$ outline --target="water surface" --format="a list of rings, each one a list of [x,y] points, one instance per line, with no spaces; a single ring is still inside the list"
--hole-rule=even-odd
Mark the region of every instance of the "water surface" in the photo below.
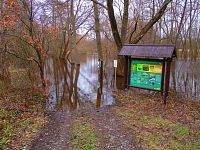
[[[54,57],[50,57],[46,63],[45,72],[46,76],[48,79],[49,94],[49,98],[47,102],[47,110],[51,111],[62,110],[68,111],[73,110],[80,107],[85,101],[90,102],[96,104],[97,102],[97,92],[100,85],[98,81],[98,58],[97,54],[81,54],[80,61],[80,69],[78,75],[77,87],[77,91],[74,91],[74,87],[75,78],[77,70],[77,66],[75,64],[72,68],[72,64],[65,60],[61,60]],[[112,85],[113,79],[112,73],[113,71],[112,64],[112,60],[107,60],[105,65],[104,72],[104,79],[101,98],[100,107],[106,105],[112,105],[114,102],[114,98],[112,97],[113,83]],[[73,79],[70,78],[73,76]]]
[[[102,93],[97,101],[97,94],[101,88],[98,80],[99,72],[98,58],[97,54],[91,54],[83,53],[80,57],[80,66],[77,66],[68,62],[68,61],[59,59],[54,57],[50,57],[46,63],[45,69],[46,73],[46,77],[48,80],[49,94],[49,98],[46,106],[49,111],[70,111],[78,108],[86,102],[90,102],[99,106],[100,107],[107,105],[112,105],[114,102],[114,98],[112,97],[112,93],[114,86],[114,79],[113,75],[114,71],[113,66],[113,59],[108,59],[104,61],[103,66],[104,73],[103,76],[103,80]],[[174,60],[171,65],[170,89],[180,94],[181,96],[185,97],[200,98],[200,80],[199,76],[200,70],[200,61],[192,61]]]

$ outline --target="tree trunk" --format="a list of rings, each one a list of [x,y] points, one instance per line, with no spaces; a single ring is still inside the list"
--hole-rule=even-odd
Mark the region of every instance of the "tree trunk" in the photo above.
[[[117,24],[114,13],[113,2],[113,0],[107,0],[107,7],[109,19],[110,23],[113,36],[118,49],[118,51],[122,48],[122,44],[121,37],[120,37],[118,29]]]
[[[80,64],[77,64],[76,66],[76,70],[74,82],[74,99],[73,106],[75,110],[77,107],[78,101],[79,103],[78,98],[78,85],[77,87],[78,81],[80,70]]]
[[[76,21],[74,13],[74,0],[71,0],[70,14],[71,20],[71,24],[72,28],[71,32],[72,36],[71,46],[72,56],[72,62],[74,62],[76,64],[80,64],[80,59],[78,58],[80,58],[79,54],[77,50],[76,43],[76,29],[75,22],[76,24],[75,20]]]
[[[129,0],[124,0],[124,11],[122,21],[121,34],[121,38],[122,46],[126,41],[127,30],[128,22],[128,12],[129,4]]]
[[[102,49],[101,40],[100,29],[99,14],[98,6],[97,6],[96,2],[93,2],[94,10],[95,26],[96,39],[96,43],[99,61],[99,66],[98,81],[100,86],[99,86],[97,90],[97,94],[96,107],[100,107],[102,94],[103,80],[103,60]]]
[[[96,41],[97,50],[98,54],[98,58],[101,60],[103,60],[102,49],[101,41],[100,28],[99,16],[99,12],[97,4],[94,2],[93,1],[94,11],[94,15],[95,23],[95,27]]]
[[[125,41],[127,33],[128,18],[128,14],[129,0],[124,0],[124,11],[122,21],[121,33],[121,37],[120,37],[118,29],[117,24],[114,13],[113,2],[113,0],[107,0],[107,7],[109,19],[111,26],[113,36],[118,49],[118,53],[120,51]],[[117,70],[117,75],[119,76],[123,76],[124,74],[124,64],[125,60],[123,56],[118,56],[118,65],[119,63]]]

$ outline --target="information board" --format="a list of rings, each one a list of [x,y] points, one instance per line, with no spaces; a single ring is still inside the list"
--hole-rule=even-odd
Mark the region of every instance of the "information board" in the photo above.
[[[160,91],[161,90],[162,82],[162,74],[163,64],[161,61],[151,60],[147,60],[131,59],[130,74],[130,86],[139,87],[143,88],[156,90]]]

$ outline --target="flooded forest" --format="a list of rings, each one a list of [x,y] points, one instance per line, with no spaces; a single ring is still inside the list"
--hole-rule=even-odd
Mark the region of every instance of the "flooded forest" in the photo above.
[[[14,120],[20,120],[19,114],[29,112],[23,116],[35,117],[29,113],[36,111],[55,112],[61,112],[70,113],[90,105],[96,109],[104,108],[104,106],[110,106],[118,104],[119,93],[129,90],[124,88],[124,66],[125,62],[124,57],[118,55],[124,44],[175,44],[177,57],[172,59],[170,77],[170,86],[169,95],[175,95],[182,101],[196,101],[195,105],[200,107],[200,14],[200,0],[87,0],[0,0],[0,99],[1,103],[0,116],[2,121],[0,123],[0,134],[1,144],[0,148],[7,149],[13,146],[17,149],[22,148],[10,136],[16,131],[12,124],[16,124]],[[146,93],[153,95],[157,93],[145,90],[131,89],[130,95],[142,95]],[[118,59],[116,86],[115,81],[113,61]],[[39,118],[44,118],[37,114],[32,122],[41,122],[36,125],[41,127],[42,121],[35,121]],[[33,144],[32,148],[26,149],[45,149],[44,145],[39,148]],[[14,119],[10,119],[6,120],[9,113]],[[27,129],[26,123],[22,123]],[[146,100],[150,99],[147,94]],[[126,145],[124,149],[129,149]],[[177,149],[172,146],[171,149]],[[36,144],[40,145],[37,140]],[[145,149],[149,149],[148,145]]]
[[[167,0],[163,2],[154,0],[152,1],[112,1],[106,3],[106,1],[93,1],[88,0],[82,1],[38,1],[36,0],[28,2],[14,0],[10,1],[4,0],[1,3],[1,31],[0,35],[1,49],[0,55],[1,59],[0,69],[0,76],[1,90],[8,86],[30,86],[35,88],[43,86],[50,97],[51,104],[55,103],[56,99],[62,99],[67,96],[71,99],[72,96],[79,97],[71,93],[78,91],[91,97],[95,101],[99,81],[98,80],[100,69],[103,69],[102,80],[104,79],[102,88],[107,93],[105,97],[111,97],[110,90],[114,87],[113,78],[113,59],[119,59],[118,75],[123,68],[123,61],[117,56],[124,43],[159,44],[176,44],[176,52],[178,56],[172,63],[171,78],[170,86],[173,91],[177,92],[183,96],[199,98],[199,65],[199,40],[200,36],[199,19],[199,3],[196,1],[173,1]],[[102,60],[102,68],[98,67]],[[123,85],[118,86],[123,88]],[[52,98],[55,99],[52,103]]]

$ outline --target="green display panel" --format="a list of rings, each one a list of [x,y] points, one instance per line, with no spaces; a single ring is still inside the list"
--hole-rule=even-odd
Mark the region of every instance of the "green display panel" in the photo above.
[[[163,63],[159,61],[153,60],[147,60],[131,59],[130,76],[130,86],[139,87],[149,89],[156,90],[160,91],[161,90],[162,82],[161,84],[162,79],[162,75]]]

